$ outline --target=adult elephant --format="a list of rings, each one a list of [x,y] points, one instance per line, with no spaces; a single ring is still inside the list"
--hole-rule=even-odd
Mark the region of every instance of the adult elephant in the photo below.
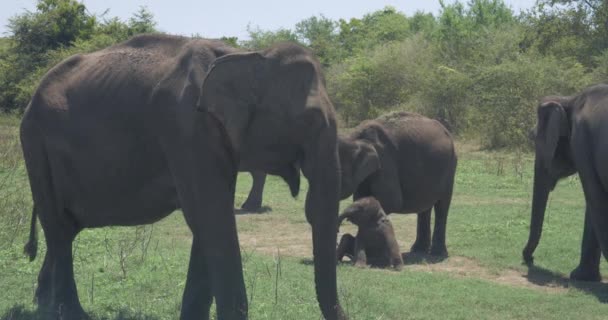
[[[100,51],[68,58],[49,71],[42,80],[24,115],[21,126],[21,140],[34,201],[31,235],[26,250],[32,260],[36,254],[35,218],[40,219],[48,249],[39,275],[36,296],[40,309],[52,312],[62,319],[82,319],[85,315],[78,298],[73,272],[72,241],[82,229],[116,225],[134,225],[156,222],[180,207],[193,236],[190,260],[181,310],[181,319],[208,319],[211,302],[215,299],[218,319],[247,319],[248,309],[233,209],[237,169],[260,171],[281,176],[291,185],[298,181],[292,173],[296,162],[310,183],[305,209],[307,219],[312,226],[316,289],[321,311],[326,319],[345,319],[337,299],[335,256],[339,188],[336,122],[333,107],[324,90],[319,64],[310,52],[296,45],[284,44],[259,52],[238,52],[218,41],[161,35],[142,35]]]
[[[342,174],[342,183],[341,198],[346,198],[354,194],[354,200],[369,196],[375,197],[380,203],[386,213],[418,213],[416,239],[410,251],[418,253],[428,253],[440,256],[448,256],[445,242],[447,218],[451,200],[457,160],[452,138],[447,129],[439,122],[414,113],[396,112],[360,124],[349,135],[339,137],[339,150]],[[435,208],[435,223],[431,241],[431,208]]]
[[[595,85],[574,96],[568,97],[555,96],[543,98],[537,109],[537,122],[535,138],[535,163],[530,232],[527,244],[523,251],[523,259],[529,264],[533,264],[533,253],[540,240],[548,195],[554,188],[559,179],[578,173],[583,187],[586,205],[585,218],[580,263],[570,274],[570,279],[589,281],[601,281],[599,269],[601,254],[608,258],[608,138],[608,85]]]

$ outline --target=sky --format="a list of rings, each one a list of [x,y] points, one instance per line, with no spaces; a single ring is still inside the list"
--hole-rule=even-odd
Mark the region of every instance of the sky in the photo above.
[[[439,0],[420,0],[416,1],[406,0],[308,0],[299,1],[273,0],[146,0],[79,0],[85,4],[90,13],[100,14],[109,9],[107,17],[118,17],[125,21],[142,6],[146,6],[154,15],[159,30],[167,33],[185,35],[199,34],[204,37],[217,38],[224,36],[235,36],[241,39],[247,39],[247,26],[258,27],[264,30],[275,30],[281,28],[293,28],[297,22],[314,15],[322,14],[334,20],[342,19],[359,18],[366,14],[388,6],[392,6],[409,16],[418,11],[438,13],[440,8]],[[0,36],[7,36],[7,24],[10,17],[35,8],[36,0],[0,0]],[[504,0],[516,13],[531,8],[534,4],[535,0]],[[446,0],[450,4],[452,0]],[[464,4],[467,0],[461,0]]]

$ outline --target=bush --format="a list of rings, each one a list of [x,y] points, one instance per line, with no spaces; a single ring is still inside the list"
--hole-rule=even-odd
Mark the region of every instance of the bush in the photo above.
[[[477,124],[473,129],[486,147],[494,148],[524,146],[528,144],[527,133],[534,125],[536,121],[535,109],[540,97],[548,95],[569,95],[577,92],[592,82],[590,76],[585,74],[585,68],[573,59],[559,59],[552,57],[542,57],[534,55],[525,55],[515,60],[506,62],[483,69],[476,78],[473,88],[473,100],[475,113],[472,117],[473,122]]]
[[[355,124],[365,119],[374,118],[398,105],[404,106],[415,92],[419,91],[426,82],[425,78],[433,64],[435,52],[431,44],[421,36],[415,36],[403,41],[380,46],[364,54],[356,56],[330,68],[327,73],[327,88],[333,102],[343,119],[349,124]]]

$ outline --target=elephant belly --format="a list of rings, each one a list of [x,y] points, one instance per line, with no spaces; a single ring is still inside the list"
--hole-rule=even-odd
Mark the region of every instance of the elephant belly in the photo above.
[[[85,132],[61,145],[49,142],[49,155],[53,180],[62,204],[81,227],[97,227],[109,225],[134,225],[154,222],[169,214],[178,207],[177,194],[172,177],[159,146],[150,139],[146,139],[141,135],[127,135],[116,132],[106,132],[102,135],[95,135]]]

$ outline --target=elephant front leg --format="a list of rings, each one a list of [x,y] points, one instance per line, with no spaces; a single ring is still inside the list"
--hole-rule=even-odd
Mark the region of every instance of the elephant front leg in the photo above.
[[[183,296],[180,319],[209,319],[209,312],[213,297],[212,294],[211,282],[208,276],[209,274],[201,240],[197,237],[193,238],[189,265],[186,285]]]
[[[246,319],[248,310],[235,218],[232,212],[233,204],[233,196],[232,181],[223,176],[209,172],[195,180],[205,183],[199,188],[193,188],[189,190],[201,190],[200,194],[184,191],[183,202],[184,216],[193,234],[193,243],[190,263],[187,280],[182,303],[181,319],[208,319],[211,296],[215,298],[217,314],[217,319]]]
[[[448,213],[450,205],[451,199],[451,194],[448,198],[441,200],[435,204],[434,208],[435,212],[435,220],[432,238],[432,243],[430,253],[431,255],[444,258],[448,256],[448,252],[446,244],[446,232]]]
[[[599,269],[601,255],[601,251],[597,239],[596,235],[591,224],[591,219],[588,207],[585,214],[583,238],[581,248],[581,256],[579,266],[572,271],[569,279],[583,281],[591,281],[596,282],[601,281],[601,277]]]
[[[418,213],[417,220],[417,228],[416,239],[410,250],[413,253],[424,254],[428,253],[430,248],[431,242],[431,209]]]
[[[218,319],[247,319],[248,310],[235,217],[233,212],[237,165],[231,159],[229,152],[219,139],[210,134],[199,134],[196,139],[186,138],[163,142],[175,183],[184,217],[193,235],[193,244],[186,286],[182,300],[181,320],[209,319],[210,296],[214,296]]]

